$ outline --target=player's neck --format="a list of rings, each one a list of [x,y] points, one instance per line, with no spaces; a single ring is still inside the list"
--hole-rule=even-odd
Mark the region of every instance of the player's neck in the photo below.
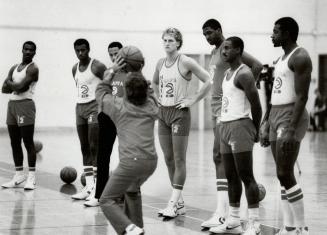
[[[88,65],[91,59],[90,57],[87,58],[79,61],[79,64],[84,66]]]
[[[290,53],[298,46],[297,43],[291,42],[287,43],[286,42],[283,46],[282,44],[282,47],[286,56],[287,55]]]
[[[215,46],[217,49],[221,46],[225,39],[223,36],[222,38],[221,38],[218,40],[217,41],[215,44]]]
[[[240,58],[237,58],[233,61],[229,62],[229,63],[231,70],[231,71],[235,71],[242,63]]]
[[[26,65],[32,62],[34,60],[30,59],[23,59],[21,65]]]
[[[167,62],[169,63],[173,63],[175,61],[179,54],[178,55],[178,51],[175,51],[171,53],[167,53]]]

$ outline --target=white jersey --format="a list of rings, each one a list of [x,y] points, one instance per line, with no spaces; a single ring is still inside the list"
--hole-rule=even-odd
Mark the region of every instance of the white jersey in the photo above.
[[[243,90],[240,89],[235,86],[234,83],[235,78],[238,72],[244,65],[245,64],[241,64],[234,72],[229,80],[227,80],[227,76],[230,71],[230,69],[228,69],[225,76],[223,80],[222,86],[223,96],[222,100],[221,117],[221,121],[224,122],[237,120],[250,117],[251,108],[250,110],[250,104]]]
[[[181,74],[179,70],[178,65],[180,58],[180,54],[176,59],[176,60],[172,65],[168,66],[166,64],[167,59],[164,60],[161,68],[159,72],[159,101],[162,106],[174,106],[181,100],[187,96],[189,83],[191,79],[186,78]]]
[[[296,47],[283,61],[282,56],[279,58],[275,66],[274,73],[274,80],[271,98],[271,104],[274,105],[280,105],[294,103],[296,98],[296,95],[294,85],[294,72],[289,68],[288,63],[288,62],[290,58],[293,54],[299,47]]]
[[[88,66],[84,72],[80,72],[79,69],[79,64],[78,62],[76,72],[74,77],[76,84],[78,94],[77,95],[77,103],[87,103],[91,101],[95,100],[95,91],[97,86],[101,80],[101,79],[92,73],[91,69],[94,59],[91,59],[91,60]]]
[[[19,100],[28,99],[32,99],[34,95],[34,93],[36,82],[32,82],[29,86],[29,88],[27,91],[20,93],[15,92],[17,91],[12,92],[11,97],[10,95],[10,100]],[[19,83],[20,82],[26,77],[26,71],[29,66],[35,62],[32,62],[28,64],[20,71],[18,71],[18,69],[19,65],[17,65],[13,72],[12,76],[13,82]]]

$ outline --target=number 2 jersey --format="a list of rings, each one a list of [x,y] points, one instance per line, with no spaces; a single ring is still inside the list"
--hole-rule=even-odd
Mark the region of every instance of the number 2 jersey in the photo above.
[[[95,100],[95,91],[97,86],[101,80],[96,75],[95,76],[91,70],[92,65],[95,59],[91,59],[85,71],[81,72],[80,72],[79,68],[79,64],[78,62],[76,72],[74,78],[76,83],[77,91],[77,103],[87,103],[93,100]]]
[[[187,97],[188,93],[188,88],[191,78],[186,78],[180,73],[178,65],[180,60],[181,55],[178,55],[176,59],[172,65],[167,66],[167,58],[164,59],[163,63],[159,72],[159,101],[162,106],[175,106],[178,102]]]

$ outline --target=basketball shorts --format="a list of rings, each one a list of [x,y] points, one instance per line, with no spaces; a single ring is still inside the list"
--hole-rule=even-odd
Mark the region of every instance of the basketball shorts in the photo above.
[[[16,125],[21,126],[34,125],[35,123],[35,118],[36,110],[34,101],[30,99],[25,99],[23,100],[10,100],[8,103],[6,124],[9,125]]]
[[[184,136],[188,136],[189,134],[190,129],[191,119],[190,109],[188,108],[178,109],[173,106],[171,107],[167,107],[161,106],[159,109],[158,127],[158,131],[159,135],[163,135]]]
[[[77,103],[76,106],[76,124],[79,125],[90,124],[94,124],[98,123],[97,117],[98,113],[98,105],[96,101],[94,100],[87,103]]]
[[[272,106],[270,113],[268,122],[269,122],[270,127],[269,132],[269,141],[277,141],[277,139],[282,138],[283,138],[285,131],[288,127],[291,121],[294,107],[294,104],[290,104],[286,105],[280,105]],[[303,139],[308,128],[309,122],[309,115],[306,108],[301,116],[297,126],[295,130],[295,139],[300,142]]]
[[[254,125],[252,120],[248,118],[244,118],[246,119],[241,119],[233,121],[225,122],[221,122],[220,127],[220,154],[239,153],[252,151],[255,139],[256,133],[256,129]]]

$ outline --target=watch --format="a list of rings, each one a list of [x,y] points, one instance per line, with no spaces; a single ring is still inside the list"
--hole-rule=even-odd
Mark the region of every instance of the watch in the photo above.
[[[110,68],[109,71],[110,74],[115,74],[114,69],[112,68]]]

